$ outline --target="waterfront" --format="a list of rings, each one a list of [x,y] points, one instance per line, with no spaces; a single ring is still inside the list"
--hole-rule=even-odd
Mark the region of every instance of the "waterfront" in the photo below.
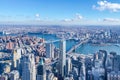
[[[115,44],[105,45],[98,45],[88,44],[84,44],[82,45],[76,49],[77,54],[78,53],[87,54],[92,54],[100,50],[105,50],[109,53],[112,51],[117,52],[115,53],[120,54],[120,46],[116,46]]]
[[[57,37],[53,34],[44,34],[38,33],[40,34],[27,34],[30,36],[34,36],[39,38],[43,38],[47,41],[53,41],[56,48],[59,48],[59,42],[60,38]],[[71,50],[71,47],[75,45],[77,42],[74,42],[76,41],[69,39],[71,40],[67,40],[66,43],[66,50],[67,52],[70,48]],[[54,42],[55,40],[59,40],[56,42]]]
[[[120,54],[120,46],[116,46],[116,44],[102,45],[97,45],[86,43],[88,44],[84,44],[78,47],[75,51],[76,53],[83,54],[93,54],[100,50],[105,50],[109,53],[112,51],[117,52],[115,53]],[[33,37],[43,38],[47,41],[49,41],[52,40],[50,41],[60,40],[61,39],[57,37],[53,34],[44,34],[38,33],[40,34],[36,33],[38,34],[26,34],[32,37],[35,36]],[[73,46],[78,43],[74,40],[67,40],[66,43],[66,51],[70,50],[72,47]],[[59,48],[59,41],[58,42],[54,42],[55,47]],[[0,36],[3,36],[1,33]],[[15,35],[10,35],[13,36]]]
[[[48,34],[36,33],[31,33],[33,34],[29,33],[26,35],[33,36],[40,38],[44,38],[46,42],[47,41],[51,41],[58,40],[60,39],[58,38],[53,34]]]
[[[84,44],[78,47],[75,51],[76,53],[85,54],[93,54],[98,51],[101,50],[105,50],[109,53],[112,51],[117,52],[115,53],[120,54],[120,46],[116,46],[116,44],[102,45],[95,45],[87,43],[88,44]],[[39,34],[35,35],[37,34],[33,34],[29,36],[43,37],[46,41],[53,40],[53,41],[57,39],[58,40],[60,39],[55,36],[56,35],[46,34],[42,35],[44,34]],[[78,43],[74,40],[67,40],[66,43],[66,51],[68,51],[70,49],[72,49],[70,48],[76,44]],[[54,43],[55,47],[59,48],[59,42],[56,42]]]

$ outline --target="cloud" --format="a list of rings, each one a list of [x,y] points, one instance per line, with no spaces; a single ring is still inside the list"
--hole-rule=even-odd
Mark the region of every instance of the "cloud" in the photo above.
[[[38,14],[35,14],[35,20],[40,21],[40,14],[36,13]]]
[[[74,20],[72,19],[65,19],[61,21],[65,22],[70,22]]]
[[[83,19],[83,15],[82,17],[79,13],[76,13],[74,18],[69,18],[61,20],[64,22],[68,22],[79,21]]]
[[[83,19],[83,15],[82,17],[79,13],[76,13],[75,17],[76,15],[76,19],[80,19],[79,20]]]
[[[40,17],[40,14],[37,13],[35,16],[36,17]]]
[[[96,9],[101,11],[105,10],[109,10],[113,12],[117,12],[120,11],[120,4],[118,3],[113,3],[106,1],[99,1],[97,2],[97,6],[95,5],[93,5],[93,9]]]
[[[104,19],[103,20],[103,21],[112,22],[120,22],[120,19],[112,18],[106,18]]]

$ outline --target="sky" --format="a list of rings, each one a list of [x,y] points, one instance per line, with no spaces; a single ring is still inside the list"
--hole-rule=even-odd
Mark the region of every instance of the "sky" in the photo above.
[[[120,0],[0,0],[0,23],[8,23],[21,24],[44,24],[42,25],[51,24],[70,25],[120,25]]]

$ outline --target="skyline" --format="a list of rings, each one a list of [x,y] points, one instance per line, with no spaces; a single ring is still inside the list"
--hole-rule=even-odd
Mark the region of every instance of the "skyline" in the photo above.
[[[1,0],[0,3],[0,23],[20,24],[53,24],[70,25],[120,25],[120,1],[114,0],[116,1],[110,0],[89,0],[91,1],[85,0]]]

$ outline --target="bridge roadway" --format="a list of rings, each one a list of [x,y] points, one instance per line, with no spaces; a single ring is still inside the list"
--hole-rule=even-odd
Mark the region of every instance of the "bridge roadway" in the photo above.
[[[84,39],[86,40],[81,41],[77,44],[72,47],[67,53],[68,54],[69,54],[74,50],[80,46],[82,44],[88,42],[88,39]]]

